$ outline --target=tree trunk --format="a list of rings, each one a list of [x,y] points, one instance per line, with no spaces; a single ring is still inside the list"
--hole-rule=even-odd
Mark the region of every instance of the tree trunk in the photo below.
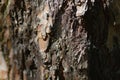
[[[5,21],[3,26],[6,26],[4,33],[4,38],[5,38],[1,44],[4,53],[8,53],[10,55],[6,57],[9,58],[8,65],[9,69],[8,74],[8,79],[11,80],[119,80],[120,71],[119,66],[119,55],[120,51],[119,44],[120,35],[119,30],[120,32],[119,24],[120,26],[119,20],[120,16],[118,14],[120,13],[119,6],[119,0],[111,2],[108,0],[80,0],[82,1],[76,0],[6,0],[8,5],[6,9]],[[5,52],[4,49],[5,45],[7,45],[8,52]],[[9,35],[5,32],[8,31]]]

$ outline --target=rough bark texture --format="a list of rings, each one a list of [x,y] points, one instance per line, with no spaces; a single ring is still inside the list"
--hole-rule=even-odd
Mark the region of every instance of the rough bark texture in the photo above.
[[[119,62],[120,54],[120,49],[119,45],[120,39],[120,26],[120,1],[118,0],[111,1],[107,0],[5,0],[1,0],[1,5],[0,7],[1,11],[1,15],[5,15],[0,17],[0,25],[1,31],[0,38],[1,42],[0,44],[3,52],[7,61],[9,69],[8,70],[8,79],[11,80],[120,80],[120,68]]]

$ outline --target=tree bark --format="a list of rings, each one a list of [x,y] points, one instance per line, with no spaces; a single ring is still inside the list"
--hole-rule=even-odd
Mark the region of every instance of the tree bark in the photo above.
[[[4,33],[5,34],[4,39],[1,44],[1,47],[4,48],[7,43],[8,52],[2,51],[9,54],[8,59],[9,57],[8,65],[9,69],[8,74],[8,79],[11,80],[119,80],[119,54],[120,50],[119,45],[119,30],[119,20],[120,16],[118,15],[119,11],[119,1],[115,1],[111,2],[108,0],[51,0],[7,0],[8,4],[5,17],[6,22],[2,26],[6,25]],[[5,32],[8,31],[9,35]],[[117,6],[113,6],[116,4]]]

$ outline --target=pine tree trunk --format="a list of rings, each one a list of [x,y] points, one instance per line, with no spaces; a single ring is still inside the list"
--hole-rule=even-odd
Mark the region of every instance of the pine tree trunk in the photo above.
[[[5,16],[7,21],[2,26],[7,24],[5,30],[9,30],[9,36],[3,36],[6,38],[5,41],[6,43],[2,44],[4,48],[5,46],[3,45],[7,44],[8,49],[9,57],[8,65],[9,69],[8,74],[8,79],[11,80],[119,80],[119,52],[120,52],[119,45],[119,34],[120,28],[118,28],[119,24],[119,15],[115,15],[120,12],[113,12],[112,10],[119,10],[118,6],[114,7],[113,8],[114,4],[119,5],[118,1],[109,3],[111,2],[108,0],[80,0],[82,1],[76,0],[7,0],[8,8],[5,12],[9,14]]]

